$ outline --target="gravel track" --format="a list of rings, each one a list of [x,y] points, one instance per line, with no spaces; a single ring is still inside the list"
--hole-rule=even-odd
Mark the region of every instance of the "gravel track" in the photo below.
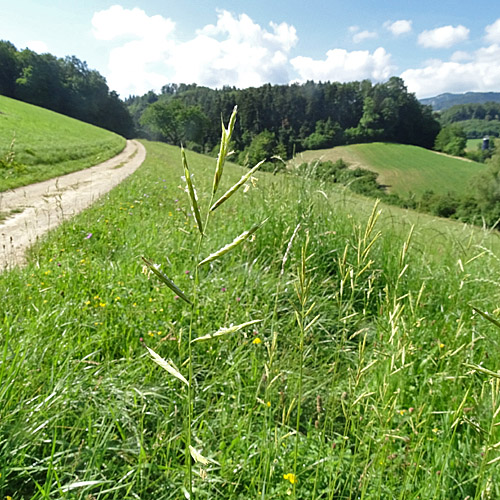
[[[6,269],[25,264],[26,250],[47,232],[86,208],[134,172],[145,161],[146,151],[143,145],[136,141],[128,141],[123,151],[113,158],[92,167],[42,182],[0,193],[0,212],[8,215],[6,219],[0,222],[0,272]]]

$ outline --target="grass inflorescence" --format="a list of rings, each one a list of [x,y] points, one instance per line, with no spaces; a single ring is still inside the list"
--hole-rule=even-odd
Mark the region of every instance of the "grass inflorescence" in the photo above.
[[[259,180],[245,192],[243,188],[211,212],[207,225],[207,210],[248,171],[227,163],[214,196],[214,160],[188,151],[185,157],[200,208],[201,232],[187,193],[179,148],[146,142],[148,157],[142,168],[90,209],[65,224],[32,249],[29,266],[2,274],[0,389],[0,495],[15,498],[200,498],[402,499],[498,498],[500,481],[498,463],[499,422],[498,329],[488,318],[498,321],[499,249],[498,236],[465,226],[388,207],[313,180],[305,182],[293,176],[253,173]],[[201,261],[268,217],[268,222],[230,251],[200,266]],[[153,271],[164,273],[187,297],[194,308]],[[153,351],[170,366],[169,374],[150,360]]]

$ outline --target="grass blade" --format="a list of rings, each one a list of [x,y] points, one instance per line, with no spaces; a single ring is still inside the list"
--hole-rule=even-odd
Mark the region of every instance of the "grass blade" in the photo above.
[[[170,374],[184,383],[189,386],[189,383],[185,377],[170,363],[161,357],[155,352],[153,350],[146,346],[146,348],[151,356],[152,360],[160,366]]]
[[[221,336],[229,334],[234,333],[246,327],[263,321],[261,320],[252,320],[239,325],[231,326],[227,328],[222,328],[213,334],[209,334],[193,339],[192,342],[202,341],[207,340]]]
[[[188,166],[184,148],[181,148],[181,153],[185,176],[190,200],[192,209],[196,220],[199,231],[203,236],[203,228],[195,190],[193,185]]]
[[[222,120],[222,132],[220,148],[215,171],[213,185],[213,195],[217,191],[223,171],[224,164],[227,157],[229,153],[229,145],[235,123],[237,111],[237,106],[235,106],[229,121],[228,128],[226,129]]]
[[[213,211],[219,206],[233,195],[260,167],[266,160],[263,160],[260,162],[250,170],[233,186],[218,200],[214,203],[210,209],[210,211]]]
[[[472,305],[472,309],[484,318],[493,324],[498,328],[500,328],[500,322],[491,316],[487,313],[483,312],[475,307],[473,306]]]
[[[500,379],[500,372],[495,372],[481,366],[467,363],[463,363],[464,365],[465,366],[474,370],[493,377],[498,378]]]
[[[251,229],[244,232],[233,240],[233,241],[220,249],[217,252],[213,253],[200,262],[198,265],[199,266],[214,260],[220,257],[233,249],[243,242],[250,236],[258,230],[268,219],[267,217],[265,220],[258,224],[252,227]]]
[[[164,283],[181,298],[186,302],[192,306],[192,303],[181,289],[167,276],[160,270],[158,265],[154,264],[153,262],[146,258],[142,257],[143,260],[152,272]]]
[[[195,462],[200,463],[203,465],[208,465],[211,463],[218,465],[220,465],[217,461],[204,457],[200,452],[196,450],[193,446],[189,445],[189,450],[192,457],[195,461]]]

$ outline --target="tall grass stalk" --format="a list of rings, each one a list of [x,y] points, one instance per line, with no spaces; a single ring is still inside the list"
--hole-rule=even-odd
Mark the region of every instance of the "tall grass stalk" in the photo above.
[[[200,258],[212,214],[221,204],[229,199],[250,177],[260,167],[263,162],[259,163],[246,174],[214,204],[215,197],[223,174],[224,167],[227,157],[231,154],[229,147],[236,120],[237,108],[235,107],[229,121],[227,130],[222,122],[222,133],[220,149],[216,164],[212,189],[209,202],[205,211],[206,215],[203,223],[197,192],[189,168],[185,151],[181,147],[181,155],[186,185],[186,190],[199,233],[193,257],[195,269],[190,298],[188,298],[172,280],[158,270],[148,259],[143,259],[151,269],[171,290],[175,292],[190,305],[190,313],[187,346],[187,358],[186,362],[188,373],[187,382],[169,363],[158,356],[155,352],[148,348],[154,360],[172,375],[180,380],[185,382],[187,386],[187,422],[185,428],[185,437],[186,483],[185,496],[190,499],[194,498],[195,490],[193,484],[193,461],[206,465],[213,461],[206,458],[193,446],[193,423],[195,392],[193,349],[193,342],[206,341],[224,335],[236,332],[259,321],[255,320],[227,328],[222,328],[213,334],[198,335],[195,339],[193,334],[199,313],[200,266],[218,259],[238,246],[256,232],[264,223],[267,219],[255,225],[250,229],[242,233],[231,242],[203,259]]]
[[[301,415],[302,409],[303,387],[304,358],[305,336],[319,318],[319,314],[309,321],[307,321],[314,308],[315,304],[308,305],[310,298],[311,279],[308,273],[307,262],[312,255],[308,256],[309,234],[307,231],[306,236],[306,240],[302,248],[300,264],[297,275],[297,281],[295,288],[298,303],[295,307],[295,316],[299,330],[298,351],[298,370],[299,368],[297,387],[297,411],[295,431],[294,460],[293,458],[293,476],[291,476],[291,480],[293,487],[293,494],[295,498],[298,480],[298,466],[299,444],[301,433]]]

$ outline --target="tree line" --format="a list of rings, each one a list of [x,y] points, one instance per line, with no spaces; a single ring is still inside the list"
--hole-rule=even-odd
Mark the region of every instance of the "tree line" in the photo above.
[[[429,106],[422,105],[413,94],[408,92],[402,79],[393,76],[388,82],[373,84],[369,80],[345,83],[331,82],[317,83],[310,81],[303,84],[277,85],[267,84],[257,88],[238,89],[233,87],[212,89],[194,84],[166,84],[158,94],[151,91],[142,96],[132,96],[125,101],[131,113],[138,133],[144,137],[163,140],[175,144],[181,142],[195,150],[210,152],[216,147],[220,134],[220,116],[229,116],[234,105],[238,105],[238,123],[233,135],[234,150],[240,154],[239,158],[242,163],[259,153],[266,155],[277,153],[288,158],[299,150],[326,148],[352,143],[382,141],[410,144],[431,148],[440,129],[440,125]]]
[[[115,132],[126,137],[132,137],[134,133],[134,125],[129,111],[117,93],[108,88],[105,78],[96,71],[88,68],[87,64],[74,57],[58,58],[48,53],[40,55],[28,49],[18,51],[12,43],[0,40],[0,94],[55,111]]]
[[[454,105],[448,109],[440,112],[439,119],[443,127],[449,126],[455,124],[461,127],[469,139],[477,138],[481,138],[487,135],[489,136],[500,137],[500,103],[496,102],[487,102],[483,103],[474,103]]]
[[[216,150],[220,134],[221,116],[229,116],[234,106],[238,104],[239,118],[233,137],[233,149],[237,152],[240,163],[252,163],[273,155],[289,158],[296,152],[306,149],[328,148],[345,144],[376,141],[384,141],[410,144],[431,148],[441,127],[430,107],[422,105],[413,94],[408,92],[402,79],[394,77],[383,83],[374,84],[368,80],[347,83],[327,82],[281,85],[267,84],[257,88],[238,89],[234,87],[214,89],[193,84],[166,84],[159,93],[151,91],[141,96],[131,96],[123,102],[115,91],[110,91],[104,77],[74,56],[59,58],[47,53],[40,55],[28,49],[19,50],[9,41],[0,41],[0,94],[40,106],[116,132],[126,137],[137,135],[148,138],[162,140],[176,145],[183,144],[189,148],[206,153]]]

